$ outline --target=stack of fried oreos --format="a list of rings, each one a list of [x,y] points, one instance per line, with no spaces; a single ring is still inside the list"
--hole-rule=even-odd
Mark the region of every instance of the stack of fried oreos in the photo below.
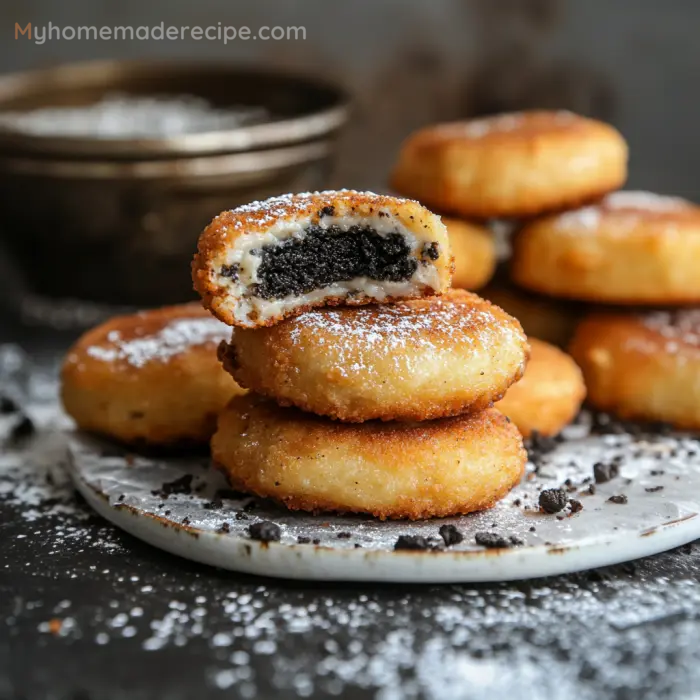
[[[627,418],[667,422],[681,428],[700,429],[700,278],[696,272],[700,251],[700,207],[684,199],[645,192],[617,191],[626,181],[628,148],[623,136],[607,124],[566,112],[538,112],[499,115],[484,119],[425,127],[408,138],[402,149],[392,181],[400,193],[417,198],[442,213],[463,218],[473,226],[488,218],[517,221],[508,282],[493,285],[483,293],[520,319],[527,332],[565,345],[573,335],[569,348],[584,374],[591,405]],[[533,343],[533,374],[540,352]]]
[[[296,510],[370,513],[381,518],[421,518],[465,513],[491,506],[522,478],[526,457],[518,429],[492,405],[523,373],[530,350],[520,324],[497,307],[468,292],[450,289],[452,259],[446,230],[440,219],[415,201],[349,191],[282,196],[220,214],[201,235],[193,266],[194,285],[213,315],[233,327],[231,340],[220,345],[219,354],[225,368],[251,393],[233,399],[221,415],[212,443],[212,456],[234,488],[276,500]]]

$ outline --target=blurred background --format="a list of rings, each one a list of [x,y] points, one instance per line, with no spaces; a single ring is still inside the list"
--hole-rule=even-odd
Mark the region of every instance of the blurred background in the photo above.
[[[113,305],[173,302],[189,292],[183,252],[193,250],[199,230],[223,206],[233,206],[254,196],[310,187],[352,187],[387,191],[387,176],[403,137],[427,123],[530,108],[565,108],[611,122],[623,132],[631,147],[629,188],[679,195],[700,202],[700,141],[695,137],[700,115],[698,91],[700,4],[691,0],[615,2],[600,0],[359,0],[344,3],[325,0],[189,0],[109,2],[105,0],[5,0],[0,6],[4,40],[0,44],[0,68],[4,73],[51,67],[64,63],[97,59],[208,60],[318,78],[350,95],[351,107],[346,125],[327,127],[328,153],[319,167],[238,191],[234,185],[217,185],[217,195],[189,207],[192,191],[204,188],[203,181],[174,188],[142,179],[128,184],[123,170],[102,182],[99,195],[82,185],[95,174],[64,175],[58,189],[43,165],[44,153],[13,153],[12,167],[0,167],[0,200],[7,202],[0,216],[0,239],[5,250],[0,275],[12,292],[22,288],[22,298],[11,301],[25,316],[74,322],[60,306],[42,307],[43,301],[75,298]],[[228,25],[250,27],[254,35],[261,26],[304,27],[305,38],[263,41],[171,40],[48,40],[42,45],[15,34],[15,26],[30,22],[35,26],[193,26]],[[111,162],[113,155],[64,153],[50,155],[50,161]],[[99,232],[88,230],[75,209],[91,209],[91,220],[105,212],[115,225],[103,222]],[[241,93],[234,80],[218,85],[225,104],[237,104]],[[156,198],[179,200],[179,211],[149,211]],[[143,282],[159,272],[163,280],[178,274],[179,283]],[[342,105],[338,102],[308,105],[308,113]],[[87,322],[101,311],[87,306],[79,320]],[[0,154],[18,148],[11,139],[0,144]],[[95,279],[81,286],[68,280],[92,275]],[[158,229],[177,231],[178,244]],[[144,204],[134,190],[151,193]],[[148,156],[158,163],[176,155]],[[133,162],[144,159],[132,153],[122,157]],[[52,218],[60,209],[64,219],[56,224]],[[160,237],[159,248],[143,243]],[[249,99],[266,101],[264,93]],[[125,210],[138,213],[122,219]]]

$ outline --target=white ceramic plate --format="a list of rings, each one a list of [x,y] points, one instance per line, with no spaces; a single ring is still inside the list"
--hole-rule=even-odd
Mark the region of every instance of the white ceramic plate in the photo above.
[[[166,459],[129,455],[109,444],[76,434],[70,437],[69,471],[77,488],[97,512],[124,530],[157,547],[189,559],[236,571],[292,579],[403,582],[407,583],[501,581],[569,573],[651,555],[700,538],[700,446],[693,437],[642,434],[590,435],[584,425],[570,429],[566,440],[529,469],[523,483],[491,511],[450,519],[414,522],[381,522],[368,517],[300,514],[241,495],[226,494],[218,503],[215,493],[227,485],[203,458]],[[541,489],[564,486],[569,478],[570,496],[584,505],[577,514],[544,515],[536,506]],[[587,493],[595,462],[610,463],[616,456],[621,464],[620,476],[597,486],[595,495]],[[281,528],[281,541],[264,543],[249,538],[248,526],[260,521],[272,521]],[[476,544],[475,533],[491,532],[523,541],[521,546],[487,549]],[[399,535],[421,535],[440,547],[429,550],[393,550]],[[460,544],[444,548],[437,529],[445,523],[454,524],[465,537]],[[163,496],[162,486],[190,474],[192,492]],[[608,497],[624,494],[628,503],[611,503]],[[300,536],[312,542],[298,543]]]

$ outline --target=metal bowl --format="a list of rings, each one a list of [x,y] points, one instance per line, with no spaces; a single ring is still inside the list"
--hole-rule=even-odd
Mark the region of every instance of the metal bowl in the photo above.
[[[4,294],[16,304],[38,297],[55,302],[68,298],[116,306],[153,306],[192,298],[189,265],[200,229],[221,210],[284,192],[317,189],[328,185],[337,135],[348,114],[344,92],[316,80],[208,64],[152,64],[101,62],[62,67],[0,78],[0,112],[32,109],[46,106],[90,104],[111,93],[147,95],[192,95],[206,98],[213,106],[247,105],[264,108],[273,116],[270,121],[232,129],[156,139],[110,139],[35,135],[0,128],[0,239],[6,252],[5,268],[13,272],[12,294]]]

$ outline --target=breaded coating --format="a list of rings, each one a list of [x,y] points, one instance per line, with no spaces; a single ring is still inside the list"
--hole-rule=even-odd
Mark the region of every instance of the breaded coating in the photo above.
[[[483,409],[501,398],[509,386],[522,376],[530,350],[520,324],[499,308],[467,291],[451,290],[442,296],[385,305],[317,309],[268,328],[235,329],[231,341],[220,346],[220,357],[239,384],[288,405],[347,422],[374,420],[422,421]]]
[[[233,396],[244,392],[222,368],[216,357],[217,345],[231,334],[230,328],[213,317],[198,304],[184,304],[113,318],[83,335],[68,352],[61,372],[61,396],[65,410],[81,429],[103,435],[122,442],[161,446],[206,443],[215,429],[217,414]]]
[[[291,408],[284,408],[252,394],[232,401],[220,417],[218,430],[212,440],[212,453],[215,464],[223,471],[233,488],[275,500],[294,510],[367,513],[382,519],[417,519],[462,514],[491,507],[521,480],[527,457],[517,428],[495,409],[488,409],[478,414],[412,424],[371,422],[354,425],[338,423]]]
[[[580,205],[621,187],[626,180],[628,150],[625,140],[612,126],[564,111],[533,111],[498,115],[482,119],[433,125],[415,132],[404,142],[392,178],[392,186],[401,194],[415,198],[438,211],[467,218],[521,218]]]

